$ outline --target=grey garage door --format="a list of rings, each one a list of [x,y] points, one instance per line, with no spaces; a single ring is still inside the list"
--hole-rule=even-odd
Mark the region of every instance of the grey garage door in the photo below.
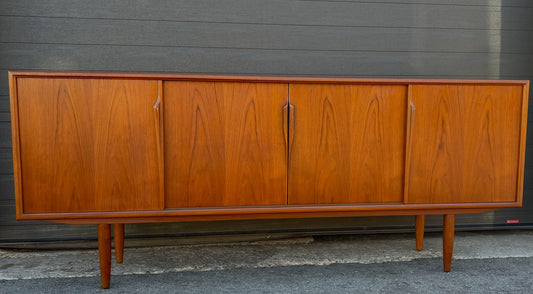
[[[229,0],[225,1],[209,0],[190,1],[160,0],[87,1],[83,0],[2,0],[0,4],[0,243],[35,241],[91,239],[96,237],[95,226],[73,226],[39,222],[16,222],[15,217],[7,70],[25,69],[46,70],[107,71],[316,76],[522,79],[533,79],[533,2],[526,0],[382,0],[377,2],[362,0]],[[128,236],[152,236],[190,234],[228,234],[258,232],[299,234],[313,232],[384,230],[403,230],[413,228],[413,219],[409,217],[244,221],[205,223],[130,225],[127,229]],[[459,229],[524,227],[533,225],[533,142],[529,136],[526,160],[524,208],[458,217]],[[429,218],[429,225],[438,228],[441,218]],[[507,220],[519,220],[521,224],[508,224]],[[533,130],[533,115],[528,126]]]

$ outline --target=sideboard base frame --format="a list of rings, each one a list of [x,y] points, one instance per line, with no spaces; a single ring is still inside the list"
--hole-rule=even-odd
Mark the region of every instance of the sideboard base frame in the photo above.
[[[28,214],[22,213],[18,215],[17,220],[41,220],[72,224],[128,223],[172,222],[193,221],[233,220],[256,219],[310,218],[327,217],[387,216],[406,215],[466,214],[483,212],[503,208],[521,207],[521,202],[501,202],[499,203],[473,203],[451,204],[357,204],[326,205],[272,206],[271,207],[203,208],[169,209],[153,211],[92,212],[74,213],[34,213]]]

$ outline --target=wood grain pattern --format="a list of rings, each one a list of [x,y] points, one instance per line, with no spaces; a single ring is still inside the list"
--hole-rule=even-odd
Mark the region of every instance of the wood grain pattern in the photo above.
[[[369,203],[401,202],[403,198],[403,180],[405,137],[405,128],[407,87],[403,85],[332,85],[310,84],[290,84],[290,101],[294,106],[296,112],[295,116],[294,137],[289,165],[289,204]]]
[[[518,201],[517,190],[518,173],[520,164],[520,145],[522,110],[522,86],[432,85],[412,85],[412,103],[417,108],[413,127],[411,157],[407,159],[410,165],[409,188],[407,203],[451,203],[474,202],[499,202]]]
[[[284,139],[283,108],[287,103],[287,84],[212,82],[176,82],[164,82],[165,100],[164,104],[165,152],[165,179],[166,207],[195,207],[261,205],[279,205],[286,204],[287,179],[286,174],[286,144]]]
[[[20,128],[23,204],[25,213],[96,211],[141,210],[161,208],[158,195],[159,187],[158,161],[152,107],[157,95],[157,83],[153,81],[133,81],[89,79],[58,79],[18,78],[18,112],[20,123]]]

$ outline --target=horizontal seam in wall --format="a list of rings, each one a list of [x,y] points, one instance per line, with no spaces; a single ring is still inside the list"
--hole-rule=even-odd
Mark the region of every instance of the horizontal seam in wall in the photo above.
[[[405,5],[428,6],[448,6],[471,7],[479,7],[498,8],[502,7],[519,8],[529,8],[533,6],[505,5],[493,5],[471,4],[449,3],[428,3],[406,2],[400,2],[402,1],[397,2],[375,1],[367,1],[345,0],[297,0],[303,2],[315,2],[338,3],[371,4],[375,4],[398,5]]]
[[[22,15],[0,15],[0,17],[40,18],[63,19],[95,20],[131,21],[148,22],[158,22],[181,23],[195,23],[212,24],[251,25],[274,26],[281,26],[286,27],[290,26],[299,27],[325,27],[348,28],[372,28],[395,29],[417,29],[448,30],[461,30],[484,31],[533,31],[533,29],[504,29],[498,28],[499,29],[484,28],[472,28],[450,27],[440,27],[430,26],[426,27],[422,26],[418,27],[402,26],[372,26],[350,25],[313,24],[282,23],[272,23],[250,22],[235,22],[213,21],[187,20],[159,19],[146,19],[124,18],[87,17],[57,16]]]
[[[441,54],[445,53],[460,54],[477,54],[502,55],[521,55],[528,56],[533,55],[533,52],[529,53],[511,53],[499,52],[477,51],[449,51],[405,50],[403,51],[399,50],[395,51],[379,50],[360,50],[338,49],[315,49],[293,48],[273,48],[251,47],[203,46],[187,46],[182,45],[178,46],[168,45],[127,44],[91,43],[62,43],[46,42],[48,43],[40,42],[0,42],[0,44],[13,44],[36,45],[54,45],[77,46],[94,46],[117,47],[139,47],[162,48],[175,48],[198,49],[211,49],[234,50],[247,50],[270,51],[290,51],[313,52],[347,52],[370,53],[411,53],[434,54],[432,53]]]
[[[482,75],[484,79],[499,79],[506,78],[521,79],[521,77],[526,77],[526,75],[491,75],[469,74],[440,75],[434,74],[422,74],[418,75],[414,74],[406,75],[379,75],[357,74],[350,75],[342,74],[331,74],[327,77],[353,77],[376,78],[395,78],[426,77],[439,77],[443,78],[464,77],[474,77],[479,80]],[[295,74],[259,72],[255,73],[249,72],[245,73],[241,72],[216,72],[212,71],[206,72],[183,71],[178,73],[184,74],[227,75],[266,76],[296,77],[324,77],[324,74],[319,73],[317,74],[309,74],[299,73]],[[40,68],[18,68],[4,69],[0,68],[0,71],[17,70],[47,70]],[[159,71],[141,71],[144,73],[177,73],[176,71],[166,71],[163,70]],[[113,72],[109,70],[101,69],[99,70],[84,70],[90,72]],[[139,72],[139,70],[131,70],[129,71],[118,71],[121,72]],[[7,94],[1,95],[6,96]]]

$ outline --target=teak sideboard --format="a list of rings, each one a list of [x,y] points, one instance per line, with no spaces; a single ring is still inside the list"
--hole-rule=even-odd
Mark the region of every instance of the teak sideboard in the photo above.
[[[42,220],[74,224],[97,224],[102,287],[109,288],[111,259],[111,229],[113,225],[117,261],[122,263],[125,223],[285,218],[403,215],[416,215],[416,247],[421,251],[424,231],[424,215],[444,214],[443,252],[444,270],[449,272],[451,265],[456,214],[482,212],[507,207],[520,207],[522,203],[529,81],[326,78],[117,73],[15,71],[9,73],[17,220]]]

